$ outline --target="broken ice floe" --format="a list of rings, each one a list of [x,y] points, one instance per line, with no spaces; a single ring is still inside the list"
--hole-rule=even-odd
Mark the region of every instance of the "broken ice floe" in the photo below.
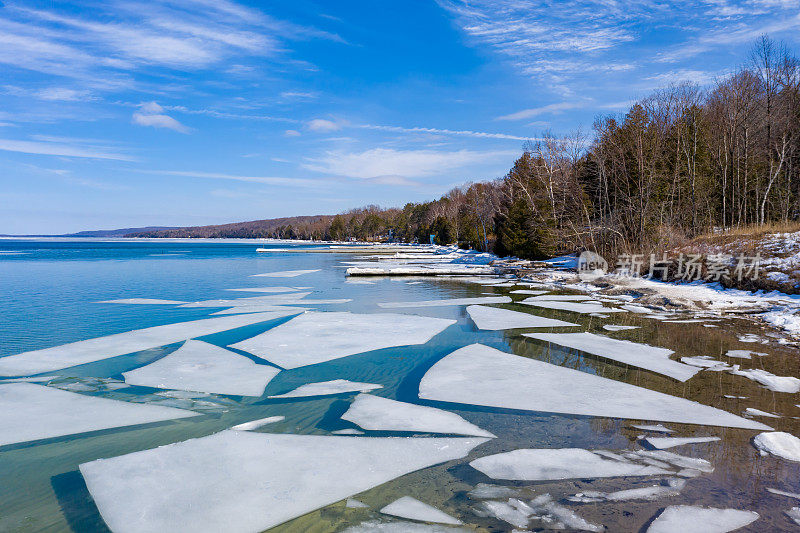
[[[757,409],[749,407],[745,409],[744,414],[748,416],[757,416],[775,418],[780,418],[782,416],[767,412]]]
[[[550,291],[544,290],[519,289],[517,290],[510,291],[510,294],[519,294],[533,296],[537,296],[545,294]]]
[[[454,413],[430,407],[407,403],[367,394],[359,394],[348,410],[341,418],[368,430],[399,431],[409,431],[479,436],[493,438],[495,435],[480,428]]]
[[[631,427],[645,431],[660,433],[673,433],[674,431],[660,424],[656,425],[632,425]]]
[[[526,313],[499,308],[488,307],[475,305],[470,305],[466,309],[470,317],[479,329],[486,330],[495,330],[523,328],[566,327],[579,326],[577,324]]]
[[[198,320],[158,326],[86,340],[44,349],[31,351],[11,356],[0,358],[0,376],[12,376],[27,375],[57,370],[174,343],[192,338],[199,337],[279,318],[293,314],[287,311],[272,312]]]
[[[546,294],[544,295],[538,295],[530,297],[524,300],[525,303],[528,303],[540,301],[573,301],[577,302],[584,301],[593,301],[595,297],[584,295],[576,295],[568,294],[570,295],[558,294]]]
[[[664,497],[678,495],[685,485],[685,480],[676,478],[671,478],[666,480],[661,484],[622,490],[611,492],[587,491],[581,492],[567,498],[568,501],[579,503],[592,503],[608,501],[655,500]]]
[[[553,529],[560,530],[565,529],[582,531],[599,532],[604,531],[605,527],[587,521],[571,510],[555,502],[550,494],[542,494],[527,502],[513,499],[509,499],[508,503],[519,511],[527,514],[529,520],[535,520],[540,522],[540,526],[546,529]]]
[[[668,463],[678,468],[684,469],[688,469],[701,472],[710,473],[714,471],[713,465],[708,461],[704,459],[685,456],[672,452],[661,450],[639,450],[634,452],[624,452],[623,455],[627,460],[639,460],[658,467],[663,467],[664,463]],[[682,476],[682,471],[677,473]],[[695,476],[686,476],[690,478]]]
[[[347,429],[343,429],[331,431],[331,434],[336,435],[362,435],[365,433],[363,432],[353,428],[345,428]]]
[[[229,429],[237,431],[251,431],[267,425],[280,422],[285,420],[285,417],[279,415],[255,420],[233,426]]]
[[[491,516],[519,528],[527,528],[530,518],[530,514],[527,509],[520,509],[513,505],[514,499],[510,499],[508,503],[499,501],[485,501],[480,503],[476,509],[476,513],[480,516],[486,517]]]
[[[704,443],[719,441],[720,437],[689,437],[685,438],[677,437],[648,437],[642,440],[649,446],[656,449],[666,449],[689,444]]]
[[[377,389],[382,388],[382,385],[370,383],[354,382],[342,379],[339,379],[330,381],[305,384],[293,390],[283,394],[269,396],[269,398],[283,398],[306,397],[332,395],[351,392],[366,392]]]
[[[735,358],[747,359],[751,359],[752,355],[761,356],[765,356],[769,354],[762,352],[756,352],[748,350],[728,350],[725,354],[725,356]]]
[[[284,316],[300,314],[309,310],[309,308],[292,306],[266,305],[256,305],[252,306],[236,306],[211,313],[212,316],[252,313],[279,312]],[[305,303],[311,304],[314,302],[304,302]]]
[[[688,365],[706,369],[712,371],[724,371],[731,370],[733,367],[724,362],[714,359],[709,356],[695,356],[693,357],[683,357],[680,359],[682,363]]]
[[[504,498],[519,497],[519,490],[514,488],[496,485],[482,483],[478,483],[472,490],[467,493],[469,497],[475,499],[485,499]]]
[[[321,271],[318,269],[311,269],[307,270],[299,270],[283,271],[257,274],[250,277],[263,277],[286,278],[290,278]]]
[[[405,496],[398,499],[379,510],[381,513],[402,518],[426,522],[431,522],[448,524],[453,525],[461,525],[463,522],[438,509],[409,496]]]
[[[124,373],[125,381],[130,384],[158,388],[175,389],[231,395],[252,396],[261,396],[270,380],[281,371],[277,368],[256,363],[246,357],[220,347],[196,340],[188,340],[176,351],[146,366]]]
[[[87,486],[107,526],[116,533],[151,531],[216,531],[241,532],[262,531],[319,508],[339,501],[408,473],[440,463],[464,457],[476,446],[487,440],[479,438],[375,438],[257,433],[246,431],[224,431],[216,434],[108,459],[102,459],[79,465]]]
[[[628,330],[637,329],[640,327],[639,326],[617,325],[611,325],[605,324],[607,325],[603,325],[603,329],[614,332],[619,331],[623,331]]]
[[[800,392],[800,379],[790,376],[777,376],[767,371],[760,369],[739,370],[738,364],[729,372],[732,374],[742,376],[757,382],[769,389],[776,392],[795,393]]]
[[[132,304],[153,305],[178,305],[188,303],[184,301],[168,300],[161,299],[139,298],[129,298],[125,299],[121,299],[100,301],[96,303]]]
[[[467,533],[469,530],[462,528],[429,524],[422,524],[404,521],[390,522],[381,522],[374,520],[370,520],[362,523],[358,525],[349,527],[340,533]]]
[[[576,448],[565,448],[561,449],[520,449],[479,458],[469,463],[473,468],[494,479],[525,481],[559,480],[563,479],[642,476],[673,473],[671,471],[653,466],[638,464],[633,462],[612,460],[588,450]]]
[[[196,416],[194,412],[159,406],[136,404],[92,396],[88,396],[31,383],[0,384],[0,445],[5,445],[87,432]]]
[[[308,312],[257,336],[232,345],[232,347],[246,351],[288,369],[314,364],[360,353],[391,347],[423,344],[456,322],[452,320],[399,314],[355,314],[347,312]]]
[[[796,493],[784,491],[777,489],[771,488],[767,488],[767,489],[770,493],[800,500],[800,493]]]
[[[741,528],[760,518],[758,513],[743,510],[712,508],[684,505],[668,506],[652,523],[646,533],[724,533]]]
[[[579,371],[507,353],[479,344],[474,344],[452,352],[432,366],[421,380],[418,397],[426,399],[513,409],[594,416],[758,429],[772,429],[764,424],[695,402]]]
[[[674,361],[668,358],[674,352],[668,349],[616,339],[590,333],[546,333],[522,334],[526,337],[544,341],[598,356],[665,375],[680,381],[686,381],[695,375],[699,370]]]
[[[569,311],[583,314],[600,313],[607,313],[624,312],[624,310],[615,308],[606,307],[598,302],[593,303],[565,301],[541,301],[526,299],[518,303],[549,309]]]
[[[794,507],[784,512],[785,515],[797,524],[800,525],[800,507]]]
[[[487,297],[461,298],[407,302],[389,302],[379,303],[378,306],[384,308],[404,308],[427,307],[452,306],[464,306],[482,304],[490,304],[509,303],[512,301],[510,297],[504,296],[489,296]]]
[[[267,293],[271,294],[295,292],[301,289],[297,287],[285,287],[278,286],[274,287],[258,287],[236,288],[225,289],[229,291],[248,292]]]
[[[800,438],[785,432],[766,432],[758,435],[753,439],[753,444],[763,456],[769,454],[792,461],[800,462]]]
[[[292,304],[300,304],[309,300],[300,300],[311,294],[311,292],[297,292],[299,293],[279,294],[275,294],[263,296],[255,296],[239,298],[217,299],[197,301],[184,304],[179,307],[183,308],[199,308],[222,307],[250,307]]]
[[[360,509],[369,508],[369,506],[358,500],[350,498],[348,498],[345,504],[346,508],[356,509]]]

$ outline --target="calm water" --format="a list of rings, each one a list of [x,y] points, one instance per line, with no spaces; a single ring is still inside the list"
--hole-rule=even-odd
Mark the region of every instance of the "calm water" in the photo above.
[[[511,531],[501,523],[475,515],[467,491],[488,479],[465,464],[472,458],[522,447],[576,447],[612,449],[640,449],[630,421],[436,404],[417,399],[418,380],[433,363],[457,348],[478,342],[504,350],[699,401],[740,415],[747,406],[784,415],[782,419],[762,419],[777,430],[800,434],[800,395],[771,392],[744,378],[716,372],[702,372],[684,385],[658,375],[584,357],[579,352],[547,348],[514,332],[478,332],[460,306],[391,311],[455,319],[459,322],[423,346],[382,350],[282,372],[270,383],[263,398],[211,395],[198,403],[183,399],[167,399],[145,386],[110,391],[91,378],[121,378],[120,374],[171,352],[175,345],[56,372],[60,377],[51,386],[84,388],[84,393],[135,402],[154,402],[197,410],[205,414],[188,419],[0,447],[0,531],[107,531],[77,470],[78,464],[210,434],[248,420],[284,414],[286,421],[263,428],[270,432],[323,435],[352,425],[339,420],[354,394],[291,400],[268,400],[267,395],[280,394],[308,382],[342,379],[383,384],[376,393],[390,398],[448,408],[499,437],[477,448],[468,459],[415,472],[357,496],[374,510],[406,494],[445,510],[480,531]],[[352,255],[273,252],[257,255],[254,242],[0,240],[0,356],[151,326],[207,317],[218,309],[179,309],[171,306],[102,304],[97,301],[122,298],[153,298],[189,301],[256,296],[225,289],[258,286],[305,286],[314,292],[309,298],[352,298],[347,304],[313,306],[321,310],[384,313],[376,304],[381,302],[508,294],[509,290],[444,280],[428,280],[410,284],[404,279],[379,279],[374,285],[346,284],[342,262],[352,260]],[[667,424],[681,436],[722,436],[721,442],[687,446],[671,450],[711,461],[716,471],[690,480],[680,496],[649,502],[602,503],[570,506],[589,521],[606,525],[610,531],[639,531],[663,506],[682,503],[754,510],[763,516],[749,531],[796,531],[782,512],[798,502],[766,492],[766,486],[800,493],[800,464],[758,455],[750,443],[754,431]],[[797,350],[774,343],[758,345],[737,342],[737,333],[764,333],[744,320],[717,321],[719,328],[705,328],[700,324],[665,324],[627,314],[604,320],[571,313],[536,309],[537,314],[581,323],[587,331],[602,333],[604,323],[640,325],[641,329],[617,333],[612,336],[671,348],[680,356],[707,355],[716,357],[735,348],[769,352],[770,356],[739,361],[744,368],[760,367],[779,375],[800,376]],[[374,516],[374,511],[346,508],[338,503],[279,526],[274,531],[337,531]],[[548,492],[557,499],[584,490],[608,491],[654,484],[652,479],[626,479],[514,484],[532,495]],[[222,347],[283,323],[283,319],[203,338]],[[252,274],[295,269],[321,269],[296,278],[250,278]],[[505,307],[529,313],[533,308],[512,304]],[[748,396],[747,400],[726,399],[724,395]]]

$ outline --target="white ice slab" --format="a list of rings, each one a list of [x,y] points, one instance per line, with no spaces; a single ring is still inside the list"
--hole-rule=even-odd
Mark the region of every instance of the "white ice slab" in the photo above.
[[[129,298],[127,299],[121,299],[101,301],[97,302],[98,303],[130,304],[153,305],[178,305],[188,303],[184,301],[168,300],[161,299],[139,298]]]
[[[267,293],[271,294],[284,293],[297,292],[300,288],[292,287],[285,287],[278,286],[274,287],[257,287],[237,288],[225,289],[231,291],[246,292]]]
[[[798,525],[800,525],[800,507],[794,507],[784,512],[784,514]]]
[[[197,416],[194,412],[166,407],[132,403],[84,395],[30,383],[0,384],[0,445],[5,445],[106,429]]]
[[[800,500],[800,493],[796,493],[784,491],[777,489],[771,488],[767,488],[767,489],[770,493]]]
[[[360,394],[355,399],[347,412],[342,415],[342,419],[352,422],[366,430],[401,431],[410,431],[479,436],[492,438],[496,436],[491,433],[485,431],[454,413],[430,407],[407,403],[368,394]]]
[[[346,508],[360,509],[369,508],[369,506],[358,500],[350,498],[349,497],[346,501]]]
[[[382,522],[374,520],[370,520],[357,525],[349,527],[340,533],[469,533],[474,530],[469,530],[462,528],[430,524],[423,524],[404,521],[388,522]]]
[[[270,398],[282,398],[305,397],[331,395],[352,392],[366,392],[377,389],[382,388],[382,385],[370,383],[354,382],[340,379],[330,381],[305,384],[289,392],[283,394],[270,396]]]
[[[212,316],[254,313],[277,312],[283,313],[283,316],[288,316],[294,314],[300,314],[309,310],[309,308],[293,306],[269,305],[255,305],[253,306],[237,306],[211,313]]]
[[[751,359],[752,355],[761,356],[765,356],[769,354],[762,352],[756,352],[748,350],[728,350],[725,354],[725,356],[735,358],[747,359]]]
[[[674,431],[660,424],[656,425],[632,425],[631,427],[645,431],[660,433],[673,433]]]
[[[511,294],[519,294],[533,296],[537,296],[545,294],[550,291],[544,290],[519,289],[517,290],[510,291]]]
[[[800,462],[800,438],[785,432],[766,432],[758,435],[753,439],[753,443],[763,456],[769,454],[792,461]]]
[[[689,437],[685,438],[675,437],[648,437],[642,440],[650,446],[657,449],[666,449],[689,444],[704,443],[719,441],[720,437]]]
[[[486,330],[497,330],[521,328],[571,327],[579,324],[576,324],[531,314],[504,309],[474,305],[470,305],[466,309],[470,317],[479,329]]]
[[[205,300],[187,303],[180,306],[182,308],[197,308],[220,307],[249,307],[273,305],[300,304],[300,299],[305,297],[311,294],[311,292],[297,292],[299,293],[277,294],[238,298]]]
[[[577,302],[586,301],[593,301],[595,297],[584,295],[562,294],[546,294],[542,295],[536,295],[525,300],[523,302],[528,303],[539,301],[573,301]]]
[[[659,466],[664,463],[668,463],[676,467],[684,469],[690,469],[702,472],[710,473],[714,471],[713,465],[708,461],[704,459],[685,456],[672,452],[661,450],[640,450],[633,452],[627,452],[623,455],[628,459],[648,461],[652,464],[657,464],[652,461],[657,461]]]
[[[431,522],[448,524],[453,525],[461,525],[463,522],[438,509],[409,496],[404,496],[384,507],[380,511],[381,513],[402,518],[426,522]]]
[[[245,431],[225,431],[213,435],[108,459],[102,459],[79,465],[87,486],[105,522],[114,533],[203,532],[253,532],[265,530],[319,508],[339,501],[408,473],[439,463],[461,458],[487,439],[473,438],[375,438],[257,433]]]
[[[506,296],[489,296],[485,297],[461,298],[407,302],[389,302],[379,303],[378,306],[384,308],[405,308],[428,307],[451,306],[463,306],[483,304],[489,304],[510,303],[512,299]]]
[[[750,416],[758,416],[774,418],[781,418],[781,416],[771,413],[767,412],[757,409],[749,407],[745,409],[744,414]]]
[[[143,350],[250,325],[291,315],[295,312],[287,310],[207,319],[164,325],[86,340],[44,349],[25,352],[17,355],[0,358],[0,376],[14,376],[27,375],[57,370]]]
[[[197,340],[188,340],[179,349],[149,365],[123,373],[126,383],[156,388],[173,389],[219,394],[249,396],[261,396],[270,380],[280,372],[278,368],[258,364],[243,356],[226,349]]]
[[[594,375],[507,353],[479,344],[474,344],[455,351],[438,362],[425,374],[420,384],[420,398],[458,403],[481,405],[502,408],[593,416],[759,429],[764,429],[765,425],[699,403]]]
[[[477,499],[491,499],[519,497],[519,489],[504,486],[487,484],[483,483],[478,483],[468,494],[470,498]]]
[[[398,314],[355,314],[347,312],[308,312],[264,333],[231,346],[246,351],[288,369],[319,363],[359,353],[391,347],[423,344],[456,322],[453,320]]]
[[[695,368],[674,361],[668,358],[674,351],[664,348],[656,347],[584,332],[585,333],[570,333],[524,334],[525,337],[541,340],[595,355],[612,360],[665,375],[680,381],[686,381],[692,377],[699,371]]]
[[[568,508],[555,502],[549,494],[543,494],[536,497],[527,504],[518,500],[508,500],[511,505],[516,504],[517,508],[521,510],[530,510],[531,514],[531,518],[538,520],[549,529],[565,529],[581,531],[599,532],[606,531],[603,526],[589,522]]]
[[[617,325],[610,325],[606,324],[608,325],[603,325],[603,329],[614,332],[619,331],[623,331],[628,330],[637,329],[640,327],[639,326]]]
[[[250,277],[261,277],[284,278],[291,278],[307,274],[313,273],[319,271],[319,269],[312,269],[308,270],[299,270],[283,271],[257,274]]]
[[[741,528],[757,520],[760,516],[755,512],[733,509],[708,508],[684,505],[668,506],[647,529],[647,533],[724,533]]]
[[[730,370],[732,367],[726,363],[712,358],[709,356],[695,356],[693,357],[682,357],[681,362],[688,365],[713,371],[723,371]]]
[[[285,417],[279,415],[255,420],[233,426],[229,429],[239,431],[251,431],[267,425],[280,422],[286,419]]]
[[[796,393],[800,392],[800,379],[790,376],[777,376],[765,370],[759,369],[738,370],[738,364],[735,369],[731,371],[732,374],[742,376],[757,382],[772,391],[790,393]]]
[[[605,307],[600,303],[573,302],[567,301],[528,301],[531,299],[525,299],[518,303],[549,309],[569,311],[583,314],[600,313],[606,313],[625,312],[624,310],[616,308]]]
[[[685,480],[676,478],[671,478],[664,484],[641,487],[610,492],[588,491],[581,492],[567,498],[569,501],[577,503],[593,503],[607,501],[656,500],[664,497],[678,495],[685,485]]]
[[[670,471],[652,466],[613,460],[605,458],[588,450],[576,448],[564,448],[562,449],[523,449],[482,457],[469,463],[474,468],[494,479],[525,481],[555,480],[579,478],[596,478],[634,476],[643,476],[672,473]]]

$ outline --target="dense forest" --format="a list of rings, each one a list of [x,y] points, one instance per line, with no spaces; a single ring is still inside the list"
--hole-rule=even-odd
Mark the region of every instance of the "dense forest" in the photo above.
[[[229,225],[141,233],[137,236],[263,237],[344,240],[386,240],[427,242],[432,234],[436,241],[526,258],[539,258],[562,252],[591,248],[605,254],[656,251],[700,234],[728,228],[797,220],[800,216],[800,67],[797,59],[784,45],[764,36],[755,41],[749,58],[740,69],[704,88],[686,83],[665,88],[634,104],[625,114],[596,117],[591,133],[576,132],[562,137],[547,134],[524,145],[521,155],[504,177],[490,182],[469,184],[452,190],[438,200],[392,209],[369,206],[333,216],[300,217]]]

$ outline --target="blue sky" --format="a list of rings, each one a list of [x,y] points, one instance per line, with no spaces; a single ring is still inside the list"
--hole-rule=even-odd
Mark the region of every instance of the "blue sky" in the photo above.
[[[434,198],[457,184],[501,177],[520,152],[524,139],[581,128],[588,133],[597,114],[617,113],[655,88],[686,80],[705,85],[742,64],[754,38],[765,32],[795,48],[800,21],[800,0],[716,0],[671,2],[650,0],[508,1],[283,1],[176,0],[80,2],[2,0],[0,18],[0,233],[54,233],[150,225],[198,225],[306,214],[332,213],[367,204],[391,206]]]

